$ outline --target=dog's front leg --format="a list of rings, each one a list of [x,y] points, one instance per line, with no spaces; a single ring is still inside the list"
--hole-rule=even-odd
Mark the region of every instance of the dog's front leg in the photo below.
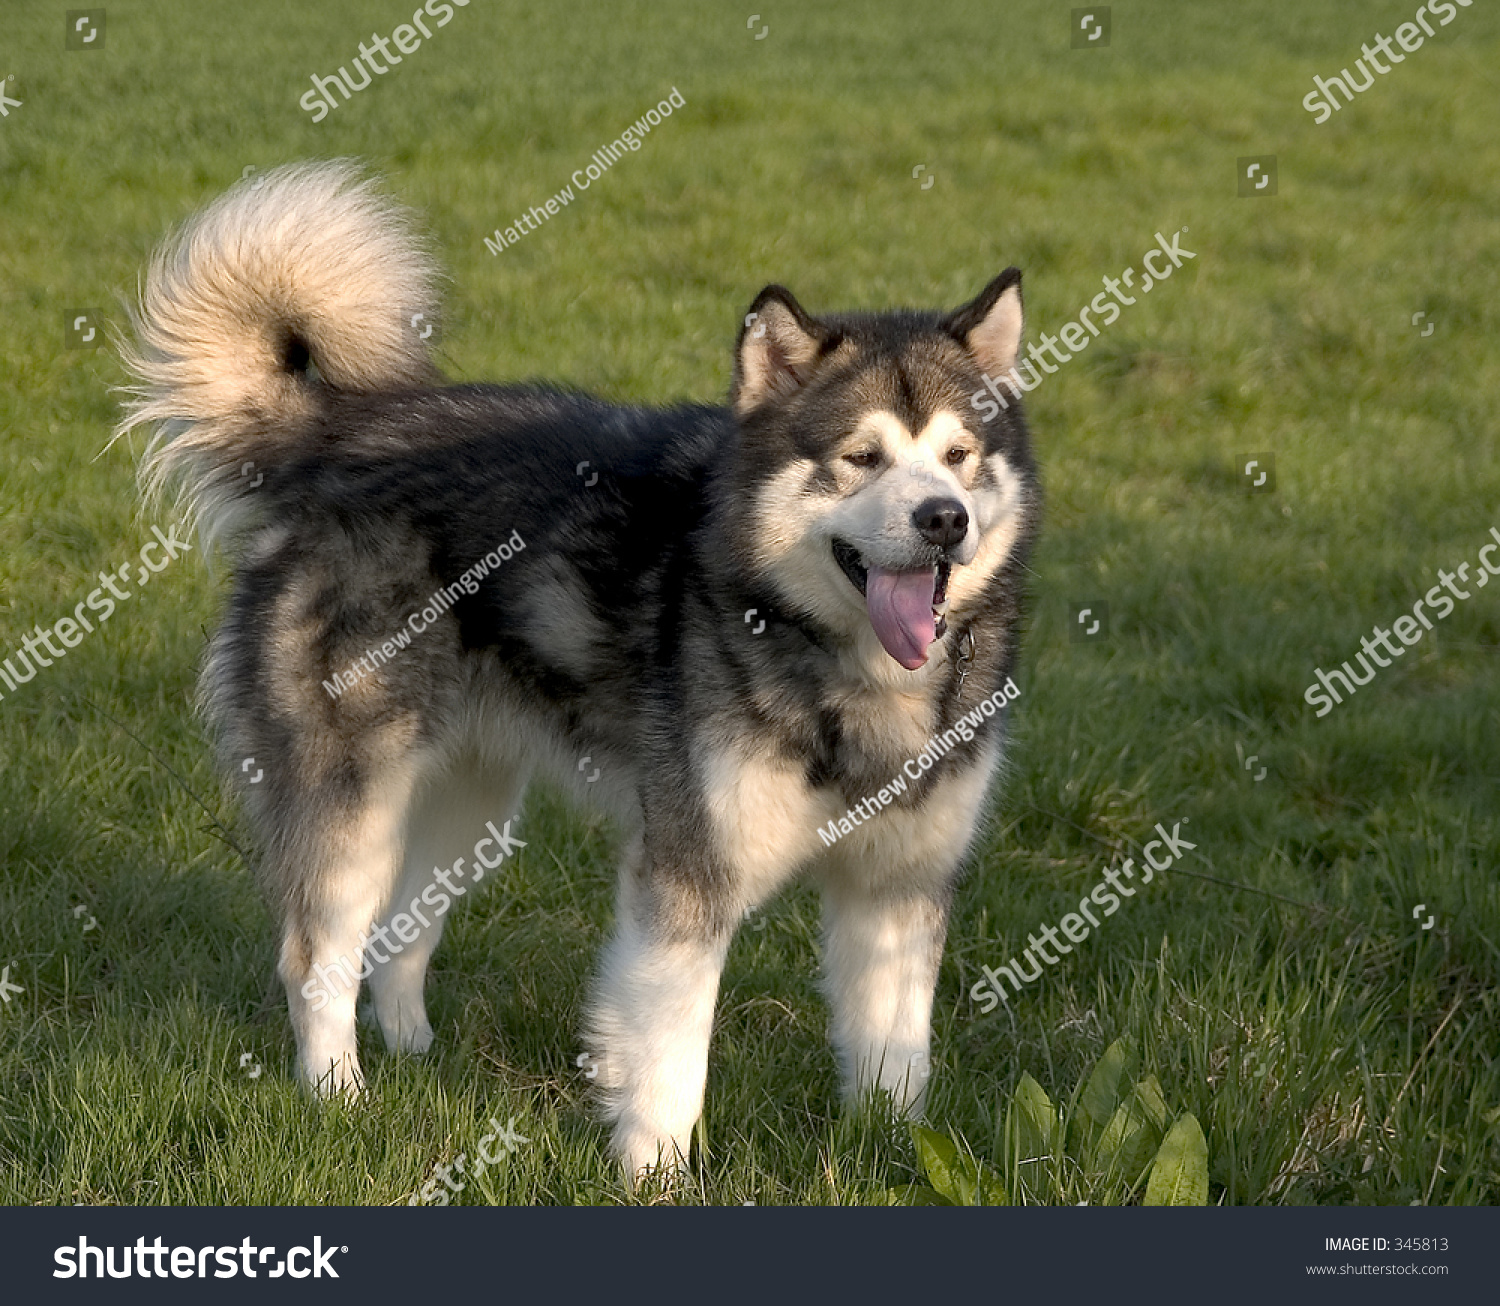
[[[718,913],[686,875],[670,875],[651,865],[639,842],[628,857],[621,879],[616,930],[604,954],[590,1018],[588,1043],[613,1129],[612,1149],[625,1165],[632,1183],[640,1171],[658,1166],[678,1170],[686,1165],[693,1129],[702,1111],[710,1035],[718,988],[734,920],[732,913]]]
[[[855,1099],[874,1087],[888,1091],[897,1110],[912,1117],[922,1115],[930,1072],[929,1051],[932,1001],[947,925],[946,895],[892,891],[878,892],[848,878],[831,878],[824,889],[826,989],[832,1011],[832,1036],[847,1094]]]

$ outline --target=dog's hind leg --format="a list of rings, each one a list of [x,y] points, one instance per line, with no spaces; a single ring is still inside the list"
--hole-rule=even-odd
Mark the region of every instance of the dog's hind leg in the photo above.
[[[487,822],[500,828],[517,814],[526,779],[523,773],[470,761],[435,776],[413,807],[406,844],[404,869],[377,932],[389,959],[374,964],[368,980],[376,1018],[389,1050],[420,1053],[429,1049],[433,1036],[424,1005],[424,982],[429,960],[442,935],[447,911],[500,862],[507,851],[488,836]]]
[[[357,1095],[363,1084],[356,1045],[356,1002],[360,979],[369,974],[375,952],[366,954],[373,923],[385,910],[401,869],[403,837],[417,767],[409,755],[350,785],[348,773],[285,795],[286,808],[277,813],[274,838],[262,868],[282,906],[282,943],[278,971],[286,987],[291,1021],[297,1039],[299,1077],[321,1095]]]

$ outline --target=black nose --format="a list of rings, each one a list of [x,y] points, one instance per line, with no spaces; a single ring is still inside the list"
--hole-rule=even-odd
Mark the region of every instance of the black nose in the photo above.
[[[963,540],[967,532],[969,521],[965,507],[954,498],[934,498],[923,502],[914,511],[912,517],[916,529],[927,541],[944,548],[957,544]]]

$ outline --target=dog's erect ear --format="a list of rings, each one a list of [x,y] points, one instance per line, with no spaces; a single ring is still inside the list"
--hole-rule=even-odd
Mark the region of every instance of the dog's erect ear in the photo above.
[[[972,354],[985,373],[996,380],[1010,371],[1019,355],[1023,328],[1023,310],[1020,285],[1021,271],[1011,266],[1000,274],[970,303],[954,311],[945,323],[946,330]]]
[[[736,414],[744,416],[775,396],[790,394],[808,380],[829,338],[829,330],[807,315],[788,290],[778,285],[769,285],[760,292],[746,316],[738,338],[731,401]]]

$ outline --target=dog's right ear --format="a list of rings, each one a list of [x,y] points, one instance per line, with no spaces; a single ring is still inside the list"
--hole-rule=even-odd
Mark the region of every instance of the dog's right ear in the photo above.
[[[772,398],[792,393],[807,381],[829,339],[830,331],[804,311],[789,291],[778,285],[769,285],[758,294],[744,320],[737,344],[731,403],[737,415],[745,416]]]

